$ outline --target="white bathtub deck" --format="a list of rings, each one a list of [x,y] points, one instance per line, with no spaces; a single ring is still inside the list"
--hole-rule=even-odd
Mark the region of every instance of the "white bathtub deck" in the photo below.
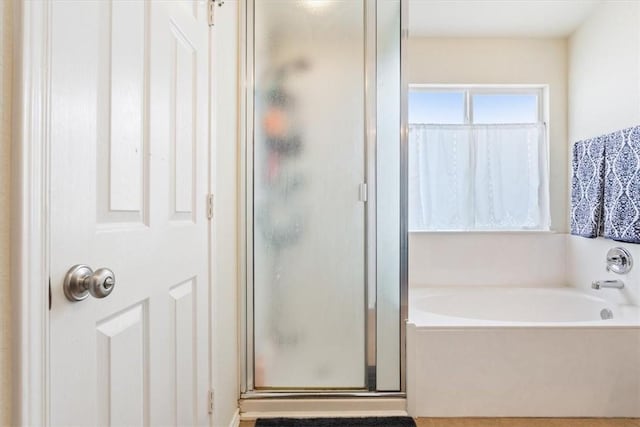
[[[409,313],[408,322],[418,327],[500,327],[504,328],[559,327],[623,327],[634,328],[640,326],[640,307],[629,304],[613,304],[600,296],[604,293],[621,291],[610,289],[601,290],[599,295],[568,287],[546,288],[476,287],[437,287],[411,288],[409,292]],[[614,315],[612,319],[602,320],[600,316],[601,309],[611,309]]]
[[[546,321],[513,321],[467,318],[424,312],[424,301],[417,303],[420,298],[436,295],[444,290],[430,289],[422,292],[410,291],[410,314],[407,329],[407,402],[410,415],[418,417],[640,417],[640,324],[635,316],[638,307],[630,307],[625,318],[618,307],[608,306],[617,311],[618,319],[598,320],[599,312],[594,313],[595,319],[580,321],[557,321],[565,318],[561,314]],[[519,291],[520,302],[500,295],[494,288],[487,288],[484,293],[493,297],[490,302],[465,295],[462,289],[448,296],[462,304],[472,304],[474,300],[493,305],[485,308],[485,313],[499,313],[501,304],[517,305],[503,312],[524,310],[524,304],[540,302],[535,296],[537,289]],[[587,298],[583,313],[576,307],[575,317],[588,319],[592,309],[599,309],[600,301]],[[559,287],[557,295],[566,304],[564,297],[574,295],[578,305],[583,293]],[[454,306],[432,309],[446,314],[449,309],[458,309]],[[526,319],[532,315],[530,310],[520,317]],[[539,310],[544,314],[545,306]],[[473,288],[480,293],[484,290]]]

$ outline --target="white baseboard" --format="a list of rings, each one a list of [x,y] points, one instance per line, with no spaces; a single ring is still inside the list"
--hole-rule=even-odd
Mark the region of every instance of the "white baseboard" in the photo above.
[[[240,423],[240,411],[241,410],[237,409],[230,423],[229,422],[229,427],[239,427]]]
[[[406,398],[360,398],[358,399],[244,399],[240,401],[240,416],[242,420],[254,420],[258,418],[278,418],[283,417],[302,418],[325,417],[356,417],[379,416],[407,416],[406,405]]]

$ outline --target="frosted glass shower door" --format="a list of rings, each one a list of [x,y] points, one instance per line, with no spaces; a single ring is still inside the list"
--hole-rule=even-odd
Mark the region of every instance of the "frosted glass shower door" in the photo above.
[[[365,204],[361,198],[361,184],[365,182],[365,83],[364,4],[362,0],[259,0],[254,2],[253,185],[253,236],[254,384],[256,389],[363,389],[365,384]]]

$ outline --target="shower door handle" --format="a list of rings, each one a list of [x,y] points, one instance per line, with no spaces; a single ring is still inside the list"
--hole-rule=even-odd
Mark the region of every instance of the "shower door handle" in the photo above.
[[[362,202],[367,202],[368,191],[367,187],[367,183],[361,183],[359,186],[358,196],[358,200]]]

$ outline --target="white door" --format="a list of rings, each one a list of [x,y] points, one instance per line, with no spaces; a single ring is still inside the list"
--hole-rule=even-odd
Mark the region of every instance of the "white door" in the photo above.
[[[209,353],[209,225],[206,213],[209,169],[209,120],[208,99],[209,35],[205,1],[151,1],[133,0],[51,1],[51,69],[50,79],[51,239],[50,417],[52,425],[81,426],[208,425]],[[63,283],[67,271],[75,264],[85,264],[94,269],[106,267],[116,275],[113,293],[102,299],[92,297],[73,303],[64,296]]]

